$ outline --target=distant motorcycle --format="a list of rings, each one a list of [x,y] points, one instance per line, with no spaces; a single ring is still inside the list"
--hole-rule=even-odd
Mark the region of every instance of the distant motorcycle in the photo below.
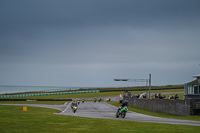
[[[123,118],[125,118],[126,114],[128,110],[128,107],[126,106],[122,107],[121,109],[121,107],[117,110],[116,114],[116,118],[118,118],[120,116]]]
[[[84,99],[83,98],[82,103],[84,103]]]
[[[101,102],[101,98],[100,97],[99,102]]]
[[[80,100],[78,100],[78,106],[80,104]]]
[[[96,103],[96,97],[94,100],[94,103]]]
[[[111,98],[108,98],[108,101],[111,101]]]

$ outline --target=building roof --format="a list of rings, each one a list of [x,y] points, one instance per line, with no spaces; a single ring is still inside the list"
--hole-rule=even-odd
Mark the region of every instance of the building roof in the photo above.
[[[191,82],[191,84],[196,83],[198,83],[198,80],[196,79],[188,83],[190,84]]]
[[[194,75],[193,77],[198,78],[200,78],[200,74],[196,74],[198,75]]]

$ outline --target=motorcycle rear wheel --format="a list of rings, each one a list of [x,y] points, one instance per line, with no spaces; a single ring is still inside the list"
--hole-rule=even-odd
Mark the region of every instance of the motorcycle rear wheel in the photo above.
[[[119,111],[117,111],[116,114],[116,118],[119,118]]]

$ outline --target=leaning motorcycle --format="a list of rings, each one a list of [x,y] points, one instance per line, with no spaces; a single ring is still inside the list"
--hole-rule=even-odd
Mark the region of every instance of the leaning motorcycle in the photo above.
[[[128,107],[126,106],[122,107],[121,109],[121,107],[117,110],[116,114],[116,118],[118,118],[120,116],[123,118],[125,118],[126,114],[128,110]]]

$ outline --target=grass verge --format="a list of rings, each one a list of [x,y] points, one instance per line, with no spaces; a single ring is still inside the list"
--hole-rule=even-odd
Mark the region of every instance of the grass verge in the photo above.
[[[28,133],[26,132],[33,133],[56,133],[60,132],[65,133],[81,133],[85,132],[90,133],[108,133],[112,132],[119,133],[123,132],[124,133],[128,133],[133,132],[142,133],[146,132],[151,133],[159,133],[157,132],[168,133],[169,131],[172,133],[179,133],[198,132],[200,129],[200,127],[198,126],[174,125],[170,124],[148,123],[142,122],[123,121],[119,120],[110,120],[102,119],[88,118],[68,116],[58,115],[52,114],[59,111],[55,110],[36,107],[28,107],[28,111],[22,111],[22,107],[18,106],[0,106],[0,132],[5,133],[12,133],[10,132],[19,133]]]

